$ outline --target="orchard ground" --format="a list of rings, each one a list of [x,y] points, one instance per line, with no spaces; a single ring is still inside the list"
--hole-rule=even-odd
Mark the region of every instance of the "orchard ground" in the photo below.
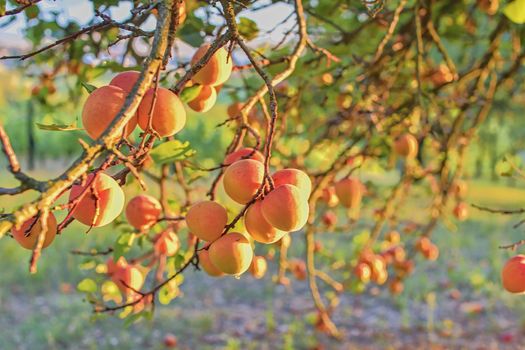
[[[334,317],[344,334],[343,342],[337,342],[314,331],[314,309],[306,282],[293,279],[290,287],[274,286],[275,264],[270,263],[270,272],[259,282],[247,274],[239,279],[229,278],[214,279],[199,271],[190,271],[182,286],[183,294],[167,306],[158,306],[152,321],[143,321],[126,328],[118,317],[105,317],[92,320],[91,307],[75,289],[76,284],[86,276],[94,266],[89,259],[69,254],[74,249],[106,248],[116,238],[111,227],[96,229],[86,235],[84,226],[75,224],[65,231],[43,255],[36,276],[27,272],[30,253],[20,248],[13,239],[5,238],[0,246],[0,264],[6,267],[0,275],[0,342],[5,349],[60,349],[73,347],[79,349],[140,348],[163,349],[163,336],[167,333],[176,334],[181,349],[311,349],[321,345],[328,349],[349,348],[382,349],[421,348],[518,349],[525,341],[523,331],[525,306],[522,297],[506,293],[500,285],[499,270],[511,253],[500,250],[498,246],[520,240],[522,231],[511,227],[519,220],[515,218],[487,214],[471,208],[470,219],[462,224],[446,220],[432,236],[442,252],[436,262],[428,262],[418,258],[415,274],[409,278],[401,295],[392,298],[386,286],[369,289],[361,295],[343,294]],[[494,207],[516,208],[524,205],[525,189],[481,181],[471,181],[467,202]],[[341,256],[352,247],[352,239],[359,235],[360,229],[356,228],[355,232],[317,235],[324,247]],[[302,257],[304,253],[303,234],[294,232],[291,256]],[[422,193],[420,203],[417,198],[405,209],[415,211],[427,202]],[[371,217],[370,213],[363,212],[363,217]],[[369,296],[378,292],[379,296]]]

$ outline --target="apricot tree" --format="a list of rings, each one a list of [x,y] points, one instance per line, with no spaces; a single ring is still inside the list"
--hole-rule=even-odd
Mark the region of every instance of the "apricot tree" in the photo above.
[[[30,271],[35,274],[42,249],[52,243],[75,219],[92,229],[112,223],[125,210],[127,224],[115,226],[115,245],[106,249],[75,253],[96,258],[103,272],[78,284],[98,314],[121,311],[133,320],[151,314],[156,302],[167,303],[178,296],[183,274],[194,273],[216,277],[249,273],[262,279],[275,252],[279,253],[277,283],[290,284],[289,273],[299,280],[307,279],[317,312],[316,328],[337,337],[340,333],[330,317],[340,293],[361,291],[371,284],[386,285],[393,294],[402,293],[404,281],[413,271],[418,258],[437,260],[440,251],[430,238],[441,219],[467,218],[465,157],[499,94],[523,93],[524,32],[525,8],[522,0],[499,7],[497,1],[411,0],[387,1],[195,1],[191,0],[93,1],[94,17],[82,28],[74,20],[63,21],[60,13],[45,13],[45,0],[0,2],[0,20],[8,22],[20,17],[35,48],[32,52],[2,56],[0,60],[15,60],[21,68],[41,66],[39,82],[30,93],[44,104],[57,90],[62,73],[77,87],[66,92],[74,102],[88,92],[80,112],[85,136],[79,139],[80,156],[59,176],[42,182],[23,171],[4,127],[0,125],[0,140],[12,174],[20,184],[14,188],[0,188],[1,196],[16,196],[30,190],[39,193],[35,199],[1,216],[0,236],[11,235],[25,248],[31,249]],[[226,115],[208,115],[218,123],[216,131],[232,137],[216,167],[201,165],[190,145],[178,136],[190,117],[184,105],[201,114],[227,98],[231,102]],[[319,232],[338,232],[348,239],[348,255],[342,261],[314,239]],[[401,211],[417,186],[432,193],[423,220]],[[513,292],[523,292],[522,257],[517,257],[504,269],[504,287]],[[265,33],[249,16],[255,12],[288,10],[287,17]],[[396,182],[386,186],[362,175],[373,170],[396,170]],[[304,256],[290,257],[288,249],[297,240],[305,240]],[[115,20],[111,14],[125,2],[130,6],[126,20]],[[94,78],[103,72],[113,76],[108,85],[93,87]],[[126,199],[123,188],[140,186],[142,195]],[[176,47],[191,45],[192,58],[179,53]],[[66,131],[65,125],[43,125],[49,130]],[[277,33],[280,39],[265,42],[266,36]],[[119,47],[118,55],[106,56],[113,47]],[[153,196],[152,184],[158,187],[158,199]]]

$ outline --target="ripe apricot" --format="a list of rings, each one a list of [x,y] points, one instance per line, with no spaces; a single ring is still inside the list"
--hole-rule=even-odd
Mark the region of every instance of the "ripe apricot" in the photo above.
[[[87,178],[84,185],[76,184],[72,186],[69,197],[70,202],[82,195],[84,195],[73,210],[72,216],[77,220],[82,223],[89,226],[98,227],[106,225],[112,222],[115,218],[119,216],[123,209],[125,199],[123,191],[116,181],[111,177],[103,173],[99,173],[95,174],[91,173]]]
[[[199,84],[213,86],[220,85],[227,81],[231,74],[233,65],[232,63],[232,59],[224,48],[219,48],[212,56],[209,60],[194,76],[192,80]],[[206,53],[210,49],[211,45],[209,44],[203,44],[195,53],[191,61],[192,66],[196,64]]]
[[[431,244],[426,250],[422,251],[423,256],[428,260],[431,261],[436,261],[439,256],[439,249],[435,244],[431,243]]]
[[[175,348],[177,345],[178,341],[176,336],[170,333],[169,333],[165,335],[163,342],[165,347],[170,348]]]
[[[418,151],[418,141],[413,135],[409,134],[404,134],[398,137],[394,143],[394,149],[397,154],[403,157],[408,158],[413,158],[417,155]]]
[[[454,181],[451,187],[451,193],[455,195],[457,199],[464,199],[468,190],[468,185],[466,181],[457,179],[459,180]]]
[[[417,240],[415,245],[415,249],[422,253],[427,250],[428,250],[432,243],[428,237],[423,236]]]
[[[217,98],[217,92],[212,86],[202,85],[199,94],[192,100],[188,102],[188,106],[193,110],[197,112],[203,113],[208,111],[215,105]]]
[[[322,222],[328,227],[332,227],[336,225],[337,221],[337,215],[332,211],[328,211],[322,215]]]
[[[246,229],[250,235],[255,241],[266,244],[270,244],[275,242],[281,239],[287,232],[277,229],[267,222],[262,213],[262,201],[258,201],[250,206],[247,211],[244,217],[244,221]]]
[[[118,87],[125,91],[128,95],[130,93],[133,87],[137,81],[140,75],[140,71],[126,71],[118,74],[110,81],[109,85]]]
[[[368,283],[370,280],[372,271],[370,267],[367,263],[361,262],[357,264],[357,265],[354,269],[354,273],[359,280],[363,283]]]
[[[252,148],[241,148],[231,153],[226,156],[224,161],[224,165],[230,165],[236,162],[237,161],[244,159],[251,159],[256,160],[260,162],[264,162],[264,157],[259,151],[255,150]]]
[[[389,289],[392,295],[396,295],[400,294],[404,290],[404,286],[402,281],[400,279],[396,278],[389,284]]]
[[[262,213],[267,222],[276,228],[283,231],[291,232],[299,230],[305,225],[309,214],[309,206],[305,197],[298,188],[292,185],[286,184],[277,187],[266,196],[262,202]]]
[[[453,210],[453,214],[459,221],[463,221],[467,219],[468,215],[468,206],[466,203],[462,202],[460,203],[458,203],[456,207]]]
[[[186,222],[188,227],[195,236],[205,241],[212,242],[219,238],[223,231],[227,223],[228,217],[226,209],[218,203],[213,201],[202,201],[191,206],[186,215]]]
[[[82,120],[84,128],[87,134],[94,140],[98,139],[115,118],[120,111],[124,103],[127,93],[122,89],[116,86],[102,86],[91,93],[85,101],[82,112]],[[127,137],[135,129],[137,122],[136,116],[133,117],[126,126],[124,136]]]
[[[170,230],[166,230],[160,233],[156,238],[154,245],[154,250],[157,255],[174,256],[178,251],[180,247],[180,242],[179,238],[176,233]]]
[[[401,241],[401,237],[398,231],[391,231],[387,233],[384,240],[391,244],[397,244]]]
[[[289,262],[289,267],[292,273],[297,280],[305,280],[307,277],[307,270],[306,265],[304,261],[299,259],[294,259],[290,261]]]
[[[236,203],[244,204],[248,203],[255,195],[262,184],[264,179],[264,166],[261,162],[251,159],[243,159],[231,164],[225,171],[223,180],[224,188],[229,197],[233,199]]]
[[[165,88],[159,87],[157,93],[153,109],[151,112],[151,128],[161,137],[171,136],[179,132],[185,126],[186,120],[186,112],[182,103],[177,95]],[[138,123],[141,129],[145,131],[148,129],[150,118],[150,112],[153,102],[156,89],[152,88],[146,92],[146,93],[138,108]]]
[[[262,256],[254,256],[254,257],[250,266],[249,271],[255,279],[261,279],[265,274],[267,270],[267,264],[266,259]]]
[[[122,293],[126,295],[133,294],[137,291],[141,289],[144,283],[144,277],[142,273],[139,268],[134,265],[126,264],[115,270],[111,276],[114,283],[118,286]]]
[[[13,228],[12,231],[13,238],[24,248],[31,250],[34,249],[39,236],[42,231],[42,225],[39,217],[34,217],[27,220],[18,228]],[[45,248],[50,245],[53,241],[56,235],[57,231],[57,222],[55,217],[53,213],[49,213],[46,221],[47,225],[47,230],[45,234],[44,242],[42,248]],[[39,220],[36,222],[34,221]]]
[[[107,274],[111,277],[116,272],[121,269],[125,268],[128,264],[126,260],[122,255],[116,262],[111,257],[107,259],[106,263],[107,269]]]
[[[274,183],[275,187],[279,187],[281,185],[287,184],[296,186],[300,190],[306,200],[310,195],[312,186],[311,181],[308,175],[304,172],[300,170],[291,168],[286,169],[278,170],[272,176]]]
[[[359,207],[361,203],[364,189],[363,185],[359,179],[351,177],[338,181],[335,185],[335,191],[338,198],[340,202],[344,207],[353,209]]]
[[[320,200],[324,202],[330,207],[334,207],[339,203],[339,199],[338,199],[336,194],[335,187],[334,186],[330,186],[325,188],[324,188],[321,194]]]
[[[505,264],[501,272],[501,275],[503,286],[506,290],[512,293],[521,293],[525,292],[525,255],[516,255],[508,260]]]
[[[211,262],[221,271],[226,274],[237,275],[244,273],[249,268],[253,258],[254,252],[248,239],[240,233],[232,232],[221,237],[212,244],[209,248],[209,257]]]
[[[156,223],[162,211],[161,205],[157,199],[149,195],[138,195],[129,201],[126,207],[125,214],[128,221],[130,225],[137,229],[143,229],[151,226]]]
[[[209,255],[209,251],[207,250],[202,250],[198,251],[199,263],[203,270],[210,276],[215,277],[219,277],[224,275],[224,273],[217,268],[211,261]]]

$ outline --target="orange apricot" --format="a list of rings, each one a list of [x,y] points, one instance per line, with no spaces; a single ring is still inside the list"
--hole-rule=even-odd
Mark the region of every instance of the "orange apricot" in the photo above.
[[[389,285],[389,290],[392,295],[396,295],[400,294],[404,290],[404,286],[402,281],[398,278],[395,279],[391,281]]]
[[[152,106],[155,94],[155,89],[151,88],[146,93],[138,108],[138,123],[141,129],[145,131],[148,129],[150,121],[150,110],[151,112],[151,128],[162,137],[172,136],[180,131],[185,126],[186,120],[186,112],[182,103],[177,95],[165,88],[159,87],[157,93],[152,111]]]
[[[468,206],[466,203],[462,202],[460,203],[458,203],[456,207],[453,210],[453,214],[459,221],[463,221],[467,219],[468,215]]]
[[[234,275],[238,275],[243,273],[248,270],[252,261],[254,253],[251,245],[248,239],[240,233],[233,232],[222,236],[209,247],[209,257],[212,264],[225,274]]]
[[[258,201],[250,206],[246,212],[244,218],[244,222],[246,229],[252,238],[256,241],[261,243],[268,244],[274,243],[281,239],[287,232],[283,231],[277,229],[267,222],[262,213],[262,201]]]
[[[232,62],[232,58],[225,49],[221,47],[215,52],[209,60],[194,76],[192,80],[199,84],[213,86],[220,85],[227,81],[231,74],[233,65]],[[210,44],[203,44],[195,53],[191,61],[192,67],[204,56],[211,46]]]
[[[202,201],[191,206],[186,215],[186,222],[188,227],[195,236],[205,241],[212,242],[220,237],[227,223],[228,217],[226,209],[218,203],[213,201]]]
[[[354,269],[354,273],[359,280],[363,283],[367,283],[370,281],[371,277],[372,271],[370,267],[367,263],[361,262],[357,264],[357,265]]]
[[[332,211],[328,211],[322,215],[322,222],[328,227],[332,227],[336,225],[337,221],[337,215]]]
[[[239,160],[246,159],[251,159],[256,160],[262,162],[264,162],[264,157],[259,151],[254,149],[255,148],[241,148],[231,153],[226,156],[224,161],[224,165],[230,165],[234,163]]]
[[[116,262],[111,257],[107,259],[106,263],[107,269],[107,273],[110,277],[114,274],[121,269],[124,269],[128,264],[126,260],[122,255]]]
[[[188,106],[193,110],[197,112],[204,113],[208,111],[215,105],[217,98],[217,92],[212,86],[202,85],[199,94],[192,100],[188,102]]]
[[[525,292],[525,255],[516,255],[508,260],[505,264],[501,272],[501,276],[504,289],[512,293],[521,293]]]
[[[430,248],[431,245],[433,244],[428,237],[423,236],[416,241],[415,248],[418,251],[422,253]]]
[[[174,348],[177,346],[178,342],[177,337],[174,335],[170,333],[169,333],[165,335],[163,341],[165,347],[170,348]]]
[[[312,186],[311,181],[308,175],[304,172],[300,170],[291,168],[286,169],[278,170],[272,176],[274,183],[275,187],[279,187],[281,185],[287,184],[296,186],[300,190],[306,200],[310,195]]]
[[[84,128],[87,134],[94,140],[98,139],[115,118],[120,111],[124,103],[127,93],[122,89],[116,86],[102,86],[91,93],[85,101],[82,112],[82,120]],[[136,126],[137,122],[136,116],[133,116],[126,126],[124,136],[129,136]]]
[[[176,233],[170,230],[165,231],[160,233],[156,238],[154,245],[154,250],[157,255],[174,256],[178,251],[180,247],[180,242],[179,238]]]
[[[426,259],[430,261],[434,261],[438,259],[439,255],[439,249],[436,245],[432,243],[427,249],[422,252],[423,255]]]
[[[299,259],[294,259],[290,261],[289,262],[289,267],[292,273],[297,280],[305,280],[307,277],[307,272],[306,265],[304,261]]]
[[[73,185],[70,192],[69,201],[73,201],[81,196],[83,196],[73,210],[72,216],[77,220],[82,223],[89,226],[98,227],[106,225],[112,222],[123,210],[125,198],[122,190],[118,183],[111,177],[103,173],[99,173],[95,174],[91,173],[87,178],[84,185],[80,184]]]
[[[118,263],[110,275],[112,280],[116,284],[123,294],[127,295],[132,294],[141,289],[144,283],[144,277],[141,271],[137,266],[128,264],[122,256],[117,263]]]
[[[229,197],[239,204],[247,204],[255,195],[262,184],[264,179],[264,164],[256,160],[250,159],[242,159],[230,165],[225,171],[223,180],[224,188]]]
[[[349,177],[338,181],[335,185],[335,191],[338,198],[340,202],[344,207],[353,209],[359,207],[361,203],[364,190],[364,187],[360,180],[356,178]]]
[[[133,87],[137,81],[140,75],[140,72],[131,70],[132,71],[128,71],[122,72],[118,74],[110,81],[109,85],[118,87],[125,91],[128,95],[130,93]]]
[[[42,231],[42,225],[39,217],[34,217],[27,220],[18,228],[13,228],[12,233],[13,237],[23,248],[31,250],[34,249],[39,236]],[[42,248],[48,247],[53,241],[56,235],[57,231],[57,222],[55,217],[53,213],[49,213],[46,221],[47,225],[47,230],[45,234],[44,242]],[[36,222],[34,221],[39,220]]]
[[[249,271],[255,279],[261,279],[265,274],[267,270],[267,264],[266,259],[262,256],[254,256],[252,262],[250,266]]]
[[[309,213],[309,206],[304,194],[295,186],[286,184],[277,187],[266,196],[262,202],[262,213],[267,222],[271,225],[280,230],[290,232],[300,230],[306,223]]]
[[[384,240],[391,244],[397,244],[401,241],[401,237],[399,233],[399,232],[394,230],[387,233]]]
[[[129,201],[126,207],[125,214],[127,219],[131,226],[137,229],[142,229],[147,228],[156,223],[162,211],[161,205],[157,199],[149,195],[138,195]]]
[[[209,255],[209,251],[207,250],[200,250],[198,253],[200,267],[210,276],[215,277],[219,277],[224,275],[224,273],[217,268],[211,261]]]
[[[338,199],[336,194],[335,187],[334,186],[331,186],[324,188],[321,194],[320,199],[320,200],[324,202],[330,207],[334,207],[339,203],[339,199]]]
[[[419,146],[417,139],[413,135],[409,134],[403,134],[395,140],[394,145],[394,151],[399,155],[406,158],[413,158],[417,155]]]
[[[457,179],[459,180],[454,181],[451,187],[451,193],[453,193],[458,199],[462,199],[465,197],[468,190],[468,185],[466,181]]]

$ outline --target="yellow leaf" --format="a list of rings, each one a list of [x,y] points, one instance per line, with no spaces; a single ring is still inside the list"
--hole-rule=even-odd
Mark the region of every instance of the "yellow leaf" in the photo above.
[[[525,23],[525,0],[515,0],[514,2],[510,3],[505,7],[503,11],[506,16],[512,21],[516,23],[521,24]]]

